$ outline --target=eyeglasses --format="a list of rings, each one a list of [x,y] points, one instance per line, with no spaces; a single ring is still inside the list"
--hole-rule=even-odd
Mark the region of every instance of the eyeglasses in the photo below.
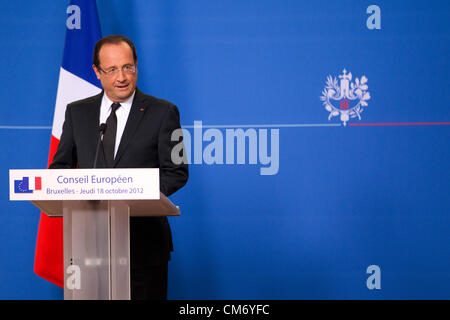
[[[132,65],[126,65],[121,68],[122,69],[114,68],[114,67],[107,70],[104,70],[99,67],[98,66],[98,70],[102,71],[105,75],[110,77],[118,75],[118,74],[121,69],[123,73],[129,75],[134,74],[136,71],[136,66]]]

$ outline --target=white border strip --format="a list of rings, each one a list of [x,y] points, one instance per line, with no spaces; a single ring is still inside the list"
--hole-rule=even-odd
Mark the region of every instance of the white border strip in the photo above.
[[[233,125],[204,125],[202,124],[201,128],[281,128],[285,128],[292,127],[290,128],[303,127],[340,127],[343,125],[339,124],[263,124],[241,125],[237,124]],[[196,126],[192,125],[188,125],[186,126],[182,126],[182,128],[196,128]]]
[[[53,128],[50,126],[0,126],[0,129],[15,130],[50,130]]]
[[[241,125],[235,124],[237,125],[202,125],[202,128],[290,128],[311,127],[341,127],[343,124],[261,124],[245,125]],[[50,126],[0,126],[0,129],[13,130],[50,130],[53,128]],[[182,125],[181,128],[195,128],[195,125]]]

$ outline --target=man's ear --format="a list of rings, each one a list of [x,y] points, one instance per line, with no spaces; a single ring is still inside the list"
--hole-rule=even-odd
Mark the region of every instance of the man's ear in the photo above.
[[[96,66],[94,65],[92,65],[92,67],[94,71],[95,72],[98,79],[100,79],[100,73]]]

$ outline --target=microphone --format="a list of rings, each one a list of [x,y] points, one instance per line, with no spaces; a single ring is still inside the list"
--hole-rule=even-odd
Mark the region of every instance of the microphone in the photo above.
[[[95,155],[93,168],[96,168],[97,166],[98,155],[100,147],[100,144],[102,140],[102,137],[107,128],[107,127],[106,123],[102,123],[99,127],[99,134],[97,144],[96,151]]]

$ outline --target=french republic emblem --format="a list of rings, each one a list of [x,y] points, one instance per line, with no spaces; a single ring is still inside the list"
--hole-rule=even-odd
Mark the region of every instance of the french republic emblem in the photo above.
[[[360,78],[355,78],[354,82],[351,82],[353,74],[349,73],[344,69],[342,75],[339,75],[339,85],[337,78],[330,75],[327,78],[326,85],[320,98],[329,114],[328,120],[331,120],[334,116],[339,116],[345,127],[351,118],[357,118],[361,121],[361,114],[368,105],[367,101],[371,98],[370,94],[368,91],[367,79],[364,75]]]

